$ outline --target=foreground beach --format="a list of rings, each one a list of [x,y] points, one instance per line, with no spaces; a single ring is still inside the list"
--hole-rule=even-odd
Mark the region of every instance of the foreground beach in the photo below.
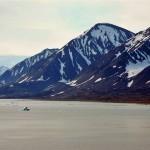
[[[120,104],[89,102],[57,102],[59,101],[52,102],[48,101],[16,100],[0,100],[0,149],[3,150],[132,150],[144,150],[149,149],[150,145],[150,105],[124,104]],[[21,110],[26,106],[30,107],[32,111],[26,112]]]

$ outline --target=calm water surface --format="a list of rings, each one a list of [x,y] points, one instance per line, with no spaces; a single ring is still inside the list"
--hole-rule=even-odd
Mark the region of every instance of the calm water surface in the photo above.
[[[0,150],[146,150],[150,149],[150,105],[127,104],[87,102],[51,102],[47,101],[17,100],[0,100]],[[31,108],[31,111],[27,112],[22,111],[23,106],[27,106]]]

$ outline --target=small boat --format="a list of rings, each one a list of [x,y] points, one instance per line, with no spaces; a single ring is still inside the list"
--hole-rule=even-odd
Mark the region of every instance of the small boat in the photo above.
[[[25,108],[24,106],[23,111],[30,111],[30,108],[26,107]]]

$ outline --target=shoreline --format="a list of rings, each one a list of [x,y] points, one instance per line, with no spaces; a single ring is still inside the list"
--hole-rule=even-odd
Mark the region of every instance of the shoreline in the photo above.
[[[135,104],[146,105],[150,105],[150,99],[146,100],[147,101],[143,100],[145,101],[141,100],[130,100],[124,101],[119,99],[117,100],[110,100],[102,99],[104,100],[100,99],[97,100],[93,99],[88,99],[90,100],[82,99],[72,99],[74,98],[70,99],[72,98],[68,99],[61,99],[55,98],[57,99],[40,98],[0,98],[0,100],[18,100],[27,101],[25,100],[30,101],[28,100],[35,101],[44,101],[42,102],[46,101],[50,101],[55,102],[55,101],[60,102],[92,102],[105,103],[109,103],[107,104],[111,103],[118,104],[116,103],[121,104]],[[115,99],[117,99],[116,97]]]

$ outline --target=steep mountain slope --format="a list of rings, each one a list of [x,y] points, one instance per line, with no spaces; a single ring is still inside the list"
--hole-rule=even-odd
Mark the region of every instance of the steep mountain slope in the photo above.
[[[110,51],[102,57],[100,58],[94,63],[88,67],[85,71],[80,74],[80,76],[73,81],[68,84],[73,88],[69,88],[66,92],[65,90],[61,96],[62,97],[67,97],[71,96],[72,97],[81,96],[85,97],[92,96],[94,97],[93,93],[100,96],[102,93],[109,94],[114,92],[112,91],[117,91],[117,93],[124,91],[124,92],[129,91],[141,89],[150,89],[150,28],[147,29],[147,30],[137,33],[134,37],[130,39],[125,43],[121,45],[113,50]],[[61,95],[57,96],[58,97]]]
[[[64,83],[68,82],[72,80],[83,70],[93,63],[99,57],[107,53],[111,50],[123,43],[134,35],[133,33],[129,31],[111,24],[96,24],[96,25],[78,37],[72,40],[62,48],[49,54],[41,61],[42,54],[39,54],[28,59],[18,64],[4,74],[0,77],[0,82],[5,84],[18,82],[16,83],[18,83],[38,81],[41,80],[49,82],[49,84],[55,83],[59,81]]]
[[[30,76],[35,75],[37,78],[37,80],[42,80],[42,76],[41,78],[40,76],[44,68],[48,63],[49,60],[52,55],[58,51],[58,49],[45,49],[40,53],[32,57],[28,58],[17,64],[12,68],[7,71],[1,76],[0,77],[0,81],[2,84],[6,84],[18,82],[20,83],[24,81],[24,80],[28,81],[30,78]]]
[[[8,71],[8,68],[4,66],[1,66],[0,69],[0,75],[2,75],[7,69]]]

